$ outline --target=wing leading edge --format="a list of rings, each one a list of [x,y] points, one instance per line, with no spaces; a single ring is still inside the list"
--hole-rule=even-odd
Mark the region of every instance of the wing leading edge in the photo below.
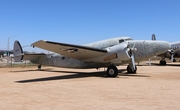
[[[98,57],[105,54],[106,52],[107,54],[107,50],[103,49],[94,48],[86,46],[75,45],[71,44],[61,43],[49,41],[40,40],[36,42],[31,45],[33,46],[47,50],[57,53],[58,53],[67,57],[68,57],[80,60],[84,60],[93,58]]]

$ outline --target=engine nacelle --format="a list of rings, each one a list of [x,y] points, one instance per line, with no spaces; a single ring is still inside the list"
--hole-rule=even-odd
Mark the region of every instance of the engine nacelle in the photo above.
[[[164,53],[164,57],[167,58],[171,58],[172,52],[171,51],[167,51]]]
[[[132,57],[130,57],[130,52],[129,54],[130,50],[127,46],[127,43],[125,42],[123,42],[119,44],[111,47],[107,48],[107,50],[110,54],[106,57],[103,59],[106,61],[115,59],[123,61],[121,60],[128,60]]]

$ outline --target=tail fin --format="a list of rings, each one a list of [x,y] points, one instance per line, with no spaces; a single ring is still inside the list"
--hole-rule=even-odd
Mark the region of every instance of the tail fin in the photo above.
[[[14,60],[17,62],[21,62],[23,59],[23,54],[22,56],[23,52],[20,42],[19,44],[19,41],[16,40],[14,43]]]
[[[152,34],[152,40],[156,41],[156,37],[155,34]]]

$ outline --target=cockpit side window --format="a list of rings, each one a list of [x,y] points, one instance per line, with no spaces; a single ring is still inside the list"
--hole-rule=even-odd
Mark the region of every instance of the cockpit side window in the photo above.
[[[119,44],[120,43],[124,42],[124,39],[120,39],[122,40],[119,40]]]
[[[128,39],[121,39],[120,38],[119,43],[121,43],[125,41],[134,40],[130,38],[126,38]]]

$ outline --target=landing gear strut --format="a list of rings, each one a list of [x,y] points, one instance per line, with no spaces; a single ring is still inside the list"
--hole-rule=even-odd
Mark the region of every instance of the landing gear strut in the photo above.
[[[118,73],[118,70],[116,66],[114,65],[112,65],[108,67],[106,74],[108,77],[117,77]]]
[[[127,72],[130,73],[136,74],[137,68],[135,65],[135,70],[132,70],[132,66],[128,65],[127,68]]]

